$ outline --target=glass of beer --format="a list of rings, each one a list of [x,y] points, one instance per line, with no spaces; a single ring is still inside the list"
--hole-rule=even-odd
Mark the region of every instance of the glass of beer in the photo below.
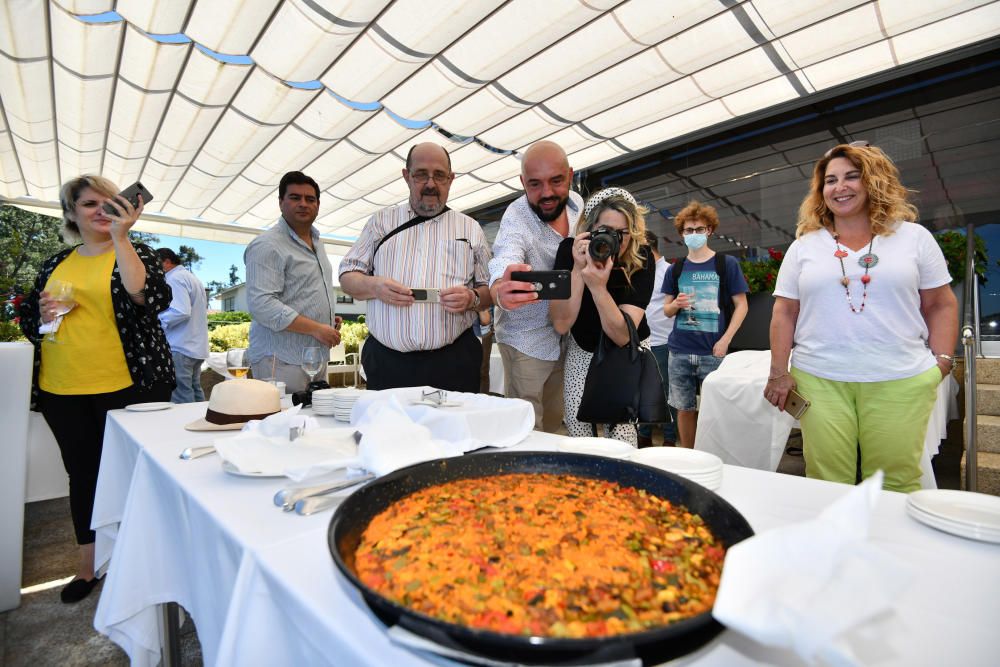
[[[249,372],[249,361],[247,357],[247,350],[242,348],[232,348],[227,351],[226,356],[227,370],[234,378],[246,378]]]

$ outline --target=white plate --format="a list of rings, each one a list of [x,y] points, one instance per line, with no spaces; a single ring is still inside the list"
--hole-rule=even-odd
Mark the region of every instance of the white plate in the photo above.
[[[123,408],[127,411],[138,412],[157,411],[171,408],[174,404],[170,402],[149,402],[145,403],[141,403],[128,405]]]
[[[911,504],[907,504],[907,513],[915,520],[928,526],[950,534],[965,538],[997,544],[1000,544],[1000,531],[973,527],[948,521],[922,511]]]
[[[723,464],[720,458],[707,452],[679,447],[652,447],[635,451],[630,458],[634,462],[655,467],[682,475],[708,475],[721,470]]]
[[[566,437],[559,441],[556,447],[558,452],[585,454],[603,456],[611,458],[628,458],[636,449],[629,444],[616,439],[595,437]]]
[[[228,461],[222,460],[221,465],[223,470],[227,473],[235,476],[259,478],[275,478],[284,477],[284,475],[279,473],[279,474],[256,472],[245,472],[240,470],[234,465]]]
[[[1000,497],[974,492],[940,489],[927,489],[910,493],[907,498],[907,503],[926,513],[948,521],[968,526],[987,529],[993,531],[1000,531]]]

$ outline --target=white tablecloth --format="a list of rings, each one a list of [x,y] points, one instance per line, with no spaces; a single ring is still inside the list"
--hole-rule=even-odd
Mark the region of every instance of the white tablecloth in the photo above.
[[[490,374],[489,391],[495,394],[504,395],[505,387],[505,380],[503,364],[498,345],[493,345],[489,361]]]
[[[153,664],[158,657],[156,604],[176,600],[194,616],[207,665],[420,665],[436,663],[389,643],[385,630],[335,570],[325,541],[330,512],[308,517],[285,514],[272,505],[272,497],[285,480],[239,478],[223,473],[215,455],[187,462],[176,459],[180,450],[212,438],[183,431],[182,424],[204,411],[204,404],[189,404],[158,413],[111,412],[94,521],[104,539],[99,549],[104,558],[113,543],[112,563],[99,604],[95,626],[125,648],[136,665]],[[899,598],[890,634],[861,649],[864,663],[885,665],[994,664],[994,620],[1000,613],[1000,547],[949,536],[912,521],[904,514],[904,495],[884,492],[871,528],[877,544],[916,567],[919,583]],[[720,494],[741,511],[757,532],[812,517],[852,487],[726,465]],[[719,639],[683,663],[701,665],[799,664],[793,656],[759,646],[727,631]],[[559,437],[535,432],[519,449],[551,449]],[[115,534],[115,515],[122,521]]]
[[[791,429],[799,423],[786,413],[778,411],[764,399],[763,392],[770,366],[770,351],[742,351],[728,354],[717,371],[710,374],[703,382],[695,448],[718,455],[726,463],[763,470],[777,470]],[[939,384],[937,399],[929,421],[921,463],[923,475],[921,480],[923,488],[937,488],[930,459],[939,452],[940,440],[947,437],[947,422],[958,417],[957,395],[959,383],[951,376]]]

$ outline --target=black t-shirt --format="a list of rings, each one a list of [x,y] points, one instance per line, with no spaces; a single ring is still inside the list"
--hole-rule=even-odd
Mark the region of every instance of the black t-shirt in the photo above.
[[[643,310],[648,306],[652,294],[655,275],[655,263],[648,246],[640,246],[640,254],[643,259],[644,267],[635,272],[631,277],[631,285],[627,279],[623,269],[617,266],[612,270],[608,280],[607,289],[617,305],[634,305]],[[600,317],[589,289],[585,286],[578,315],[570,330],[577,344],[586,352],[593,352],[598,344],[601,327]],[[553,269],[559,270],[572,270],[573,266],[572,249],[574,238],[570,236],[559,244]],[[650,331],[644,315],[637,329],[639,341],[649,337]]]

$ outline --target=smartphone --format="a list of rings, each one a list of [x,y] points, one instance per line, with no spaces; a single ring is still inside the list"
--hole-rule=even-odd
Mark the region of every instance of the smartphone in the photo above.
[[[571,291],[571,272],[567,270],[553,270],[549,271],[516,271],[511,273],[511,280],[534,283],[534,290],[538,295],[539,300],[554,300],[569,299]]]
[[[153,200],[153,195],[145,188],[141,182],[136,182],[124,189],[119,194],[131,203],[133,207],[138,207],[139,201],[139,197],[141,194],[144,206]],[[103,208],[106,213],[117,216],[118,212],[111,204],[106,203]]]
[[[794,389],[791,389],[786,398],[785,407],[785,411],[795,419],[800,419],[810,406],[812,404]]]
[[[431,302],[436,303],[440,301],[440,289],[436,288],[411,288],[412,294],[416,302]]]

